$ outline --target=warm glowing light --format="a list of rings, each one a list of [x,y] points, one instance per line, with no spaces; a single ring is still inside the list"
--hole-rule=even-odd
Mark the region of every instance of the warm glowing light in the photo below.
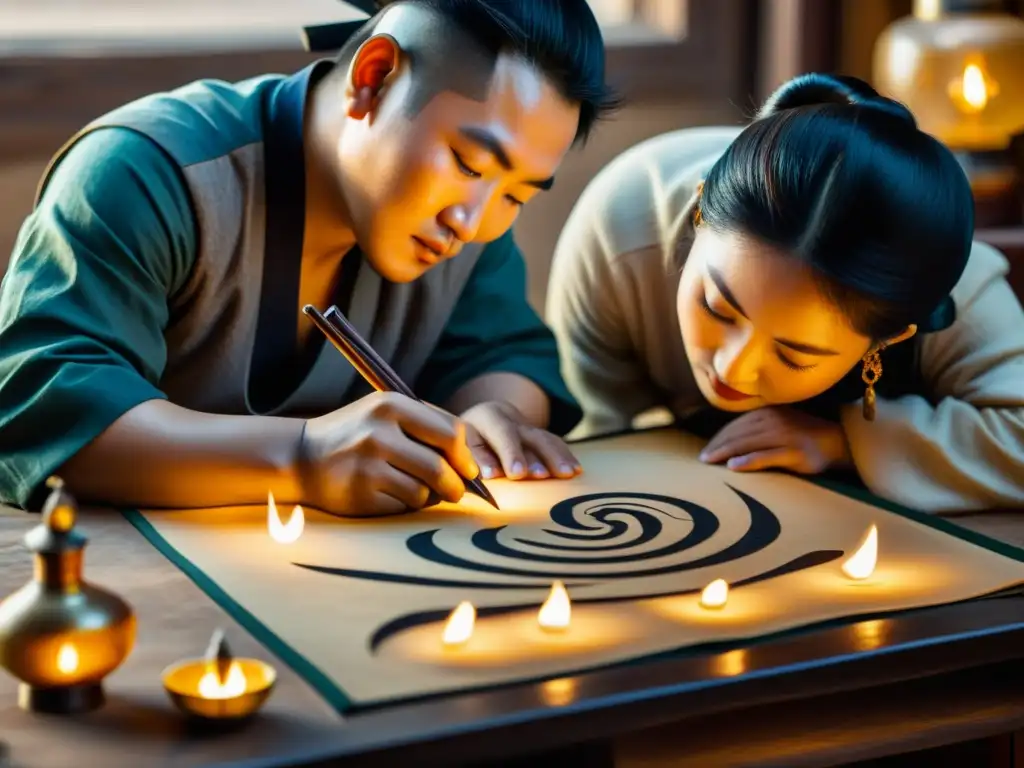
[[[74,672],[78,669],[79,661],[79,655],[77,650],[73,644],[69,642],[65,642],[58,650],[56,663],[59,671],[64,674],[70,674]]]
[[[443,642],[447,645],[455,645],[465,643],[472,635],[475,623],[476,613],[474,606],[469,601],[462,601],[451,613],[445,627],[443,635]]]
[[[871,576],[875,569],[877,561],[878,541],[877,527],[872,525],[858,549],[850,558],[843,563],[842,568],[843,572],[852,579],[865,579]]]
[[[702,592],[700,600],[701,605],[706,608],[722,608],[726,603],[728,598],[729,586],[727,582],[723,579],[716,579],[708,584]]]
[[[711,659],[714,670],[719,675],[725,677],[730,677],[742,675],[747,671],[748,664],[747,651],[744,649],[737,649],[721,654]]]
[[[965,69],[963,76],[963,92],[964,100],[972,107],[980,111],[986,106],[988,99],[987,89],[984,76],[980,68],[976,65],[970,64]]]
[[[999,90],[998,83],[987,75],[980,65],[972,62],[965,65],[962,76],[953,80],[949,85],[949,94],[958,108],[968,114],[976,114],[982,112],[987,106],[991,98],[997,95]]]
[[[274,541],[283,544],[289,544],[298,540],[304,530],[304,512],[301,506],[296,505],[287,524],[282,523],[272,493],[268,493],[268,530],[271,537]]]
[[[560,630],[569,627],[571,616],[571,605],[569,596],[562,582],[555,581],[552,586],[548,597],[538,612],[538,622],[543,629],[550,630]]]
[[[559,678],[546,681],[541,684],[540,690],[541,696],[549,706],[564,706],[570,704],[574,699],[576,695],[576,682],[571,678]]]
[[[232,698],[242,695],[246,690],[246,680],[241,667],[237,661],[231,661],[226,678],[222,683],[215,668],[209,669],[200,680],[198,688],[200,696],[206,699],[225,699]]]

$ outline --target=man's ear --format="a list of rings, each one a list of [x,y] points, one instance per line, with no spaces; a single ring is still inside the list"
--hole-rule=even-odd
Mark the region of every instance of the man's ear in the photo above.
[[[911,324],[900,333],[888,339],[884,342],[886,347],[892,346],[913,337],[917,332],[918,328],[916,324]]]
[[[347,112],[350,117],[359,120],[363,119],[375,109],[388,79],[397,71],[401,55],[401,49],[394,37],[385,33],[379,33],[374,35],[361,45],[354,56],[349,67],[346,95],[348,101]]]

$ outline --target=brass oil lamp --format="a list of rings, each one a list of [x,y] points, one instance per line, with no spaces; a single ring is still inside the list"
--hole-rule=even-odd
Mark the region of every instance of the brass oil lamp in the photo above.
[[[35,558],[33,579],[0,603],[0,665],[20,681],[19,704],[25,710],[71,715],[96,709],[104,704],[103,679],[121,665],[135,644],[136,618],[128,604],[117,596],[82,580],[83,554],[87,539],[75,528],[78,506],[59,478],[50,478],[47,484],[51,491],[43,510],[41,524],[29,531],[23,540]]]

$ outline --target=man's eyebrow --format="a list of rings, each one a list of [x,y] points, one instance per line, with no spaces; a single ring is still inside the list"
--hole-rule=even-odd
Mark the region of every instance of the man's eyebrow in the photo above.
[[[715,269],[709,266],[707,270],[710,277],[725,300],[729,304],[742,316],[749,319],[745,312],[725,282],[721,274]]]
[[[471,126],[460,128],[460,133],[466,138],[490,152],[501,166],[507,171],[514,171],[514,166],[505,148],[498,138],[492,132],[479,128]],[[554,182],[554,176],[546,179],[527,181],[526,184],[545,191],[552,189]]]
[[[747,315],[725,282],[721,274],[715,269],[709,266],[707,270],[710,277],[726,302],[745,318],[749,319]],[[790,340],[776,338],[776,343],[791,349],[805,354],[823,356],[834,356],[840,354],[836,351]]]

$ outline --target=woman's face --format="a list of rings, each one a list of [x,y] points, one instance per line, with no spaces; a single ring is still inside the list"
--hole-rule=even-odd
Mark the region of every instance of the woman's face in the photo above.
[[[830,388],[856,365],[871,348],[871,339],[855,332],[816,286],[809,268],[790,256],[738,234],[723,234],[701,227],[685,264],[677,298],[677,311],[684,344],[699,387],[709,403],[724,411],[746,411],[770,405],[802,402]]]

